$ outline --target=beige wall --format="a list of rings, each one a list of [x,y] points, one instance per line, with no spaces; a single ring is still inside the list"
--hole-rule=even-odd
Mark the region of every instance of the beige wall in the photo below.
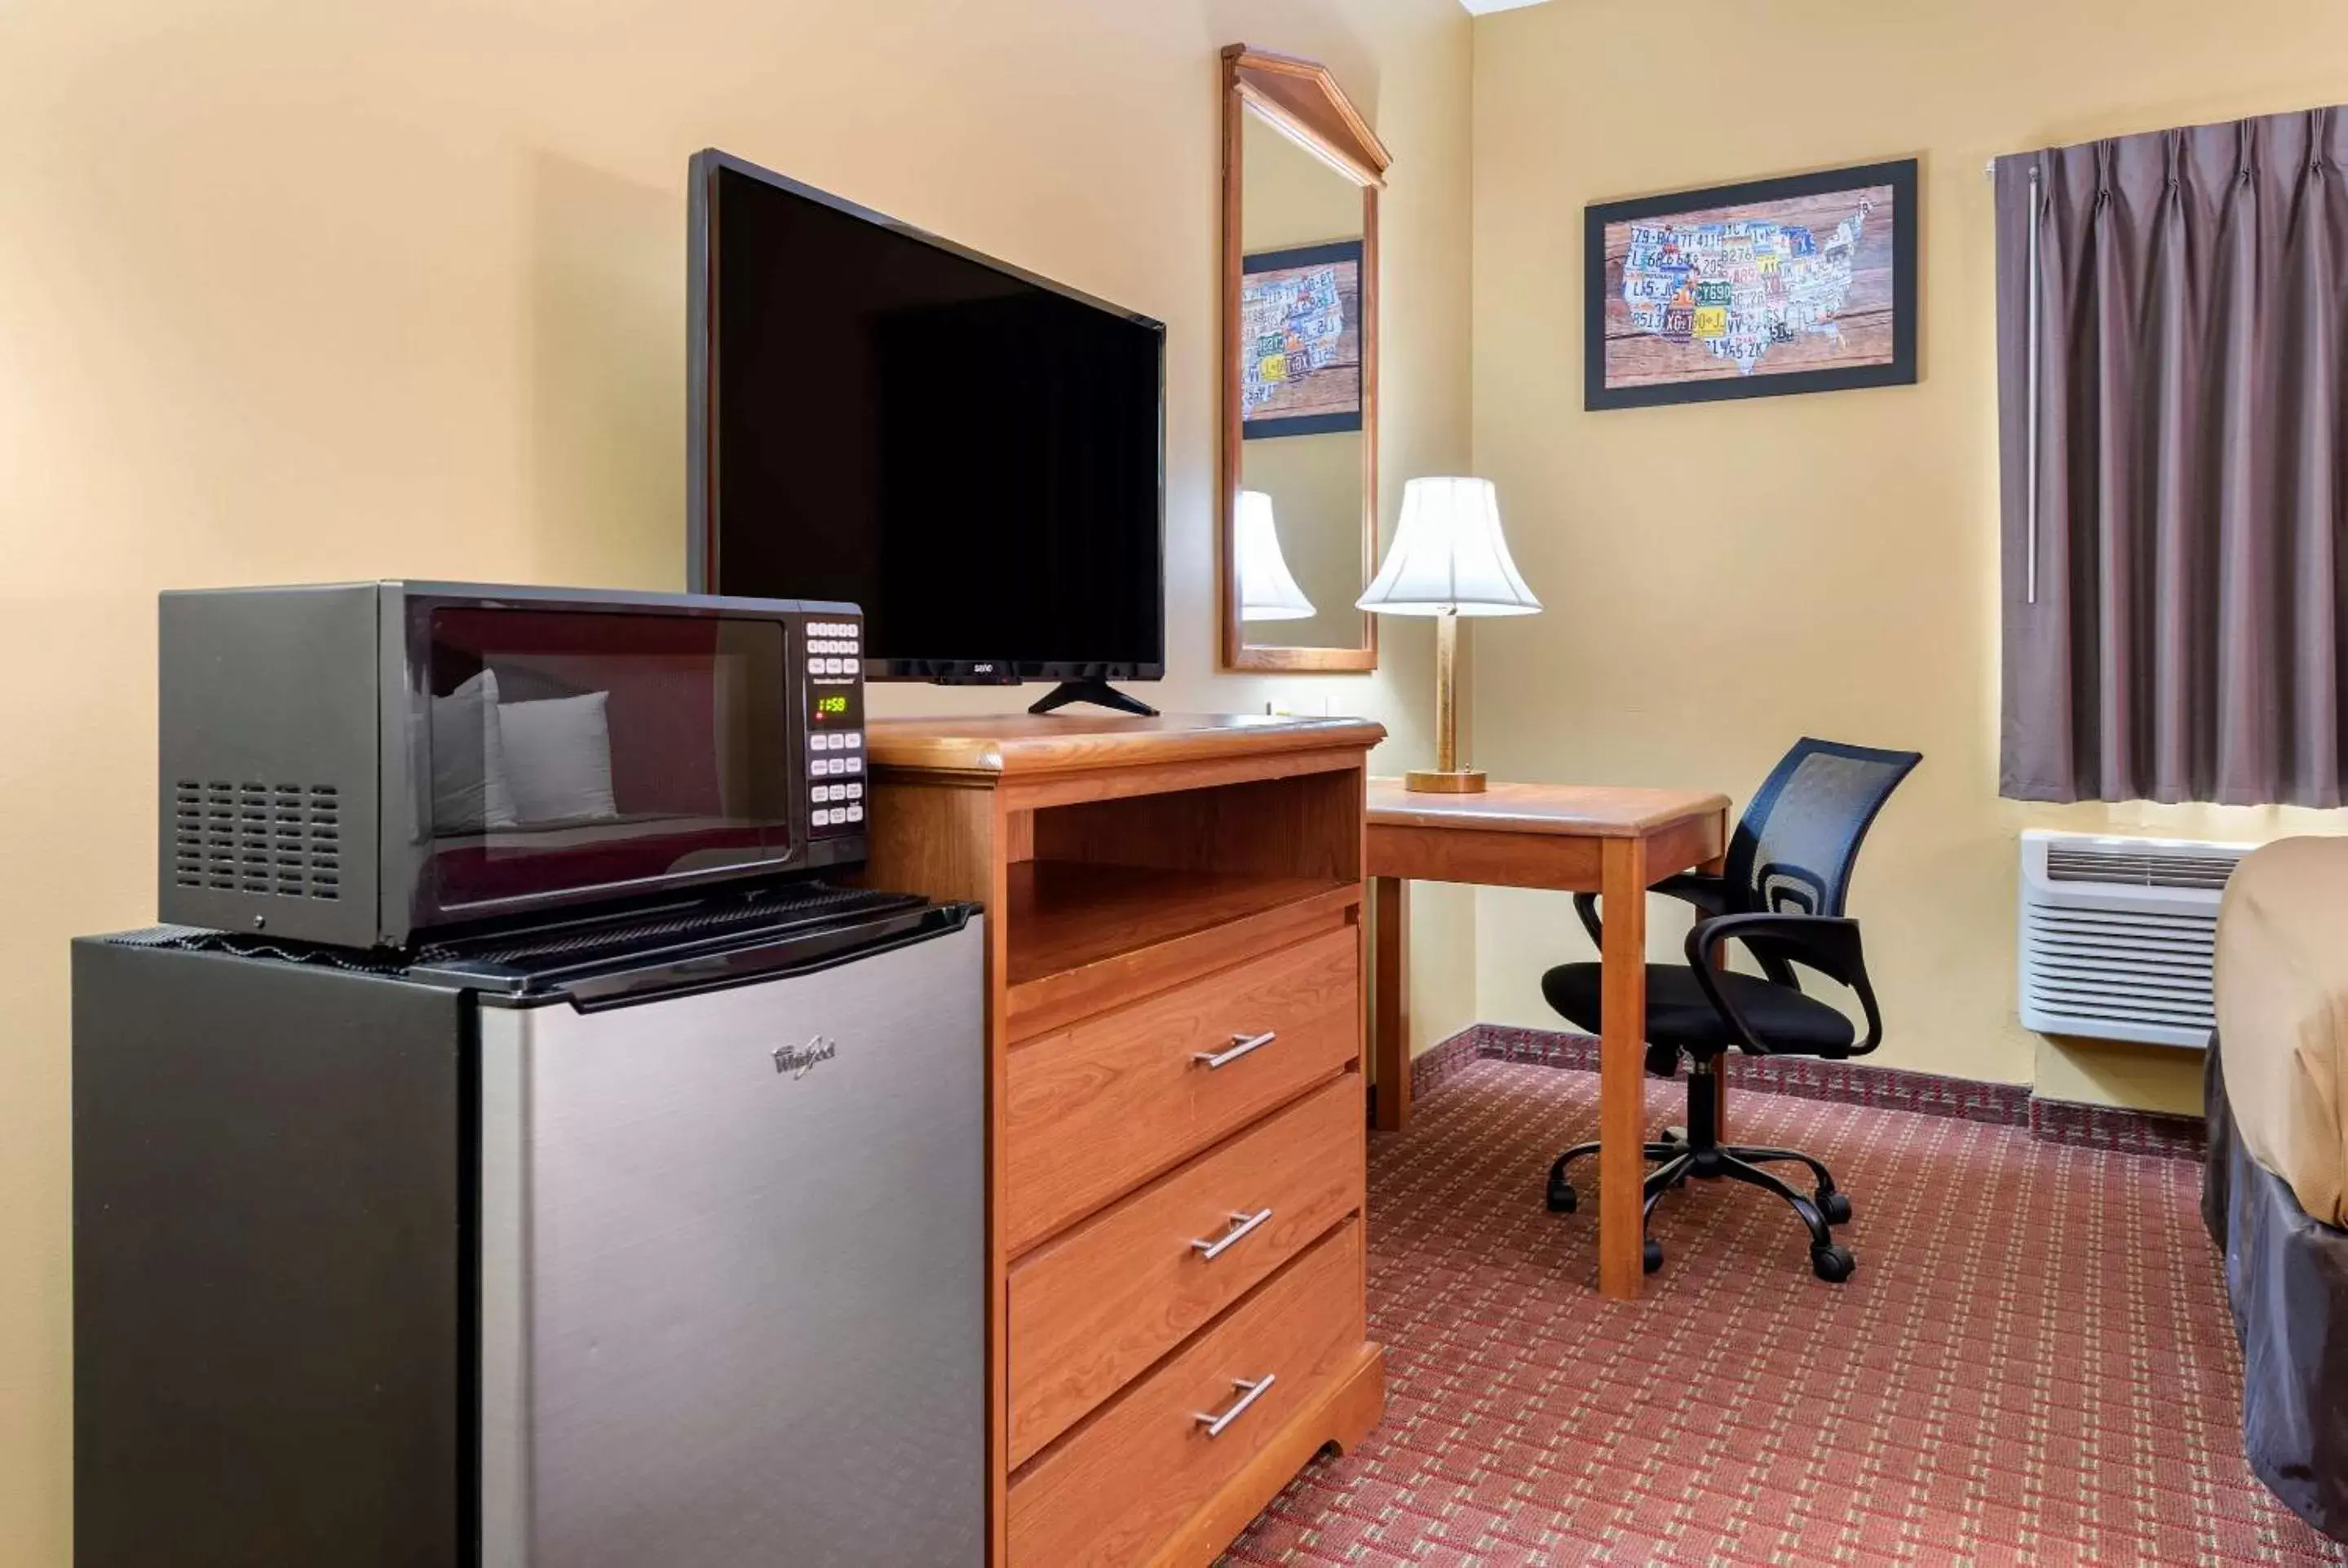
[[[1430,641],[1397,628],[1378,676],[1310,682],[1214,676],[1210,519],[1220,45],[1238,39],[1329,60],[1397,153],[1386,209],[1386,456],[1397,474],[1467,461],[1468,23],[1453,0],[998,0],[987,5],[902,3],[297,4],[291,0],[20,0],[0,22],[0,819],[8,892],[0,912],[0,1559],[7,1568],[53,1568],[67,1559],[69,1409],[66,938],[152,919],[153,593],[163,585],[408,574],[674,588],[681,579],[685,158],[714,143],[1169,321],[1170,669],[1153,698],[1179,709],[1259,710],[1267,700],[1375,714],[1393,727],[1389,767],[1426,753]],[[1430,909],[1417,1001],[1429,1033],[1473,1017],[1460,922]],[[885,712],[1005,706],[1001,692],[882,692]]]
[[[1693,0],[1666,13],[1634,0],[1575,0],[1488,17],[1476,24],[1475,457],[1499,487],[1515,554],[1548,613],[1476,626],[1478,761],[1506,776],[1711,786],[1745,799],[1785,746],[1802,733],[1923,751],[1927,761],[1887,809],[1864,856],[1855,894],[1891,1029],[1879,1061],[1990,1080],[2038,1081],[2048,1093],[2176,1107],[2194,1104],[2199,1053],[2055,1045],[2020,1029],[2014,1003],[2015,834],[2032,825],[2245,838],[2343,828],[2338,813],[2135,806],[2028,807],[1996,798],[1996,612],[1991,156],[2103,135],[2348,100],[2348,10],[2329,0],[1985,0],[1932,6],[1848,0]],[[1587,202],[1910,155],[1922,159],[1922,382],[1910,387],[1600,414],[1581,410],[1581,215]],[[1588,950],[1561,898],[1493,892],[1478,897],[1478,1011],[1494,1021],[1554,1024],[1536,989],[1542,968]],[[1655,949],[1674,954],[1684,923],[1662,921]]]

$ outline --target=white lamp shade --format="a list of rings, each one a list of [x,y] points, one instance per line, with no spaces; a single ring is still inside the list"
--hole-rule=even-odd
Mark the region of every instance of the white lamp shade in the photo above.
[[[1495,488],[1488,480],[1460,477],[1416,477],[1407,482],[1395,535],[1375,579],[1357,603],[1360,609],[1386,614],[1482,616],[1534,613],[1542,609],[1514,565],[1502,531]]]
[[[1262,491],[1241,490],[1237,497],[1235,540],[1242,621],[1308,619],[1318,612],[1292,575],[1279,545],[1271,496]]]

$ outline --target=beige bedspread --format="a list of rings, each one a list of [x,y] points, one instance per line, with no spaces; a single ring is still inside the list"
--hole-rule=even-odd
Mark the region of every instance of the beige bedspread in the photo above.
[[[2334,1226],[2348,1225],[2348,837],[2300,837],[2271,842],[2246,857],[2232,875],[2221,907],[2216,947],[2216,1000],[2225,1091],[2244,1146],[2258,1163],[2284,1180],[2310,1217]]]

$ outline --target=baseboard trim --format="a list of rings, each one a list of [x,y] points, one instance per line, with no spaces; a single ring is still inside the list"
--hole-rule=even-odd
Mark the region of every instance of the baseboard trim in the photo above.
[[[1412,1059],[1410,1065],[1410,1093],[1414,1105],[1449,1081],[1460,1066],[1478,1058],[1480,1034],[1488,1026],[1474,1025],[1441,1041]]]
[[[2202,1161],[2207,1153],[2207,1124],[2200,1117],[2034,1097],[2031,1101],[2029,1124],[2034,1136],[2052,1142],[2111,1151]]]
[[[2113,1152],[2200,1160],[2206,1146],[2205,1130],[2199,1118],[2040,1098],[2025,1085],[1988,1082],[1863,1063],[1798,1057],[1755,1057],[1732,1052],[1725,1061],[1726,1081],[1732,1088],[2026,1128],[2034,1138]],[[1594,1071],[1598,1064],[1596,1039],[1570,1031],[1478,1023],[1446,1040],[1413,1060],[1412,1092],[1415,1102],[1439,1090],[1466,1061],[1485,1058]]]

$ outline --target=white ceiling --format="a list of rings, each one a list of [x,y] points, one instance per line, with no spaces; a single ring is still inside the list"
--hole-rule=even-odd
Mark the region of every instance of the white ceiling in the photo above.
[[[1461,0],[1462,5],[1472,14],[1479,15],[1544,3],[1544,0]]]

